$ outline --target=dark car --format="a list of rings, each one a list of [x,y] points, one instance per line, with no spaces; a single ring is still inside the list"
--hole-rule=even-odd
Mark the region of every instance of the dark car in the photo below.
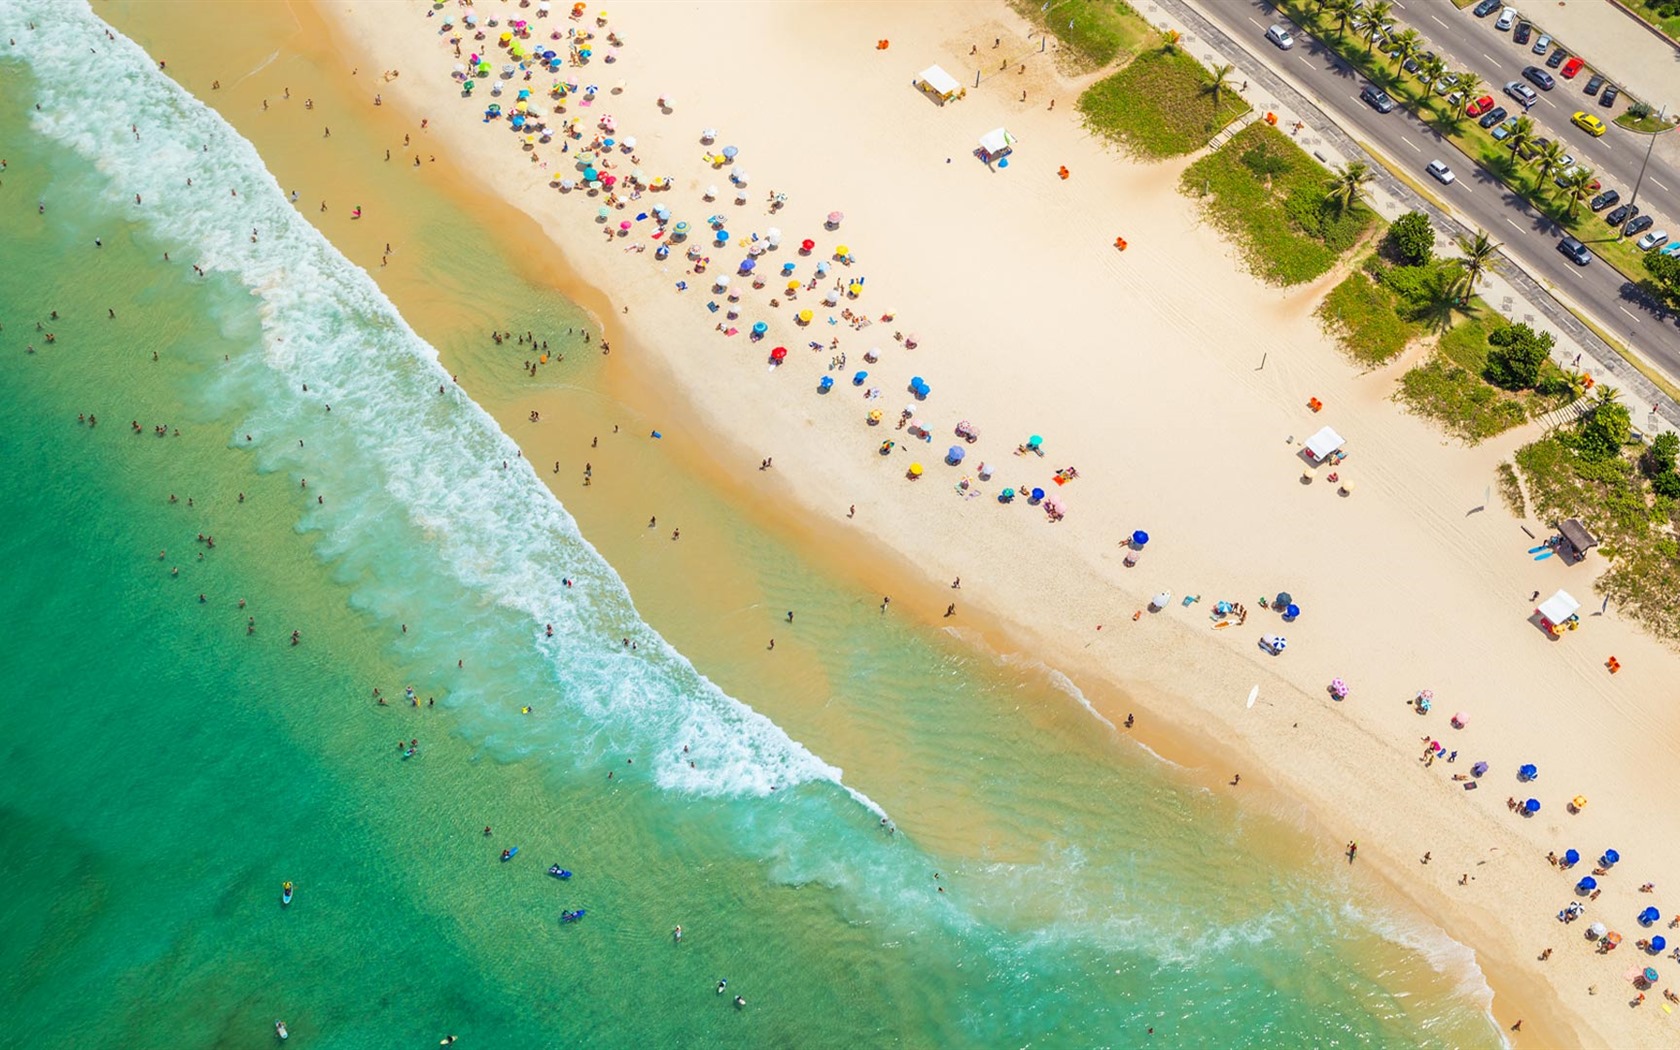
[[[1640,215],[1626,222],[1621,231],[1623,237],[1632,237],[1644,232],[1654,224],[1654,217],[1647,215]]]
[[[1558,243],[1558,250],[1580,266],[1585,266],[1590,262],[1592,257],[1590,252],[1582,242],[1571,236],[1566,236]]]
[[[1550,90],[1554,87],[1555,81],[1551,74],[1536,66],[1527,66],[1523,71],[1523,77],[1543,90]]]
[[[1621,198],[1618,191],[1611,189],[1603,192],[1592,198],[1589,207],[1594,212],[1599,212],[1608,207],[1618,204]]]
[[[1397,107],[1397,103],[1385,92],[1374,85],[1367,84],[1360,92],[1360,98],[1377,111],[1385,114],[1391,112]]]
[[[1496,107],[1483,115],[1478,122],[1481,127],[1485,129],[1491,128],[1505,119],[1508,114],[1504,107]]]
[[[1599,105],[1606,107],[1613,105],[1616,100],[1619,96],[1620,91],[1619,87],[1612,85],[1605,87],[1602,93],[1599,97]]]
[[[1639,209],[1636,204],[1629,203],[1618,206],[1606,216],[1607,225],[1618,226],[1639,214]]]
[[[1479,18],[1483,18],[1487,17],[1502,7],[1503,0],[1480,0],[1473,10],[1473,14]]]
[[[1558,69],[1570,55],[1561,48],[1556,48],[1547,59],[1545,65],[1551,69]]]
[[[1533,29],[1532,24],[1525,21],[1518,24],[1515,30],[1513,39],[1518,46],[1527,44],[1532,34]]]
[[[1604,85],[1605,81],[1605,77],[1601,74],[1594,73],[1589,79],[1584,88],[1584,93],[1589,96],[1595,96]]]

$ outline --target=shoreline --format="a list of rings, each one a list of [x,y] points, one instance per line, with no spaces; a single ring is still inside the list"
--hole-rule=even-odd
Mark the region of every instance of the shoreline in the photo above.
[[[845,565],[857,565],[861,580],[878,584],[890,580],[890,590],[896,592],[905,590],[907,575],[927,571],[914,602],[895,603],[895,616],[908,605],[924,610],[919,619],[937,624],[940,618],[930,610],[936,609],[938,596],[942,593],[933,571],[915,569],[913,557],[877,536],[861,536],[824,517],[814,523],[801,520],[792,501],[767,500],[775,507],[774,520],[777,533],[798,537],[799,546],[838,542],[853,546],[852,556],[836,560]],[[1083,688],[1097,709],[1112,717],[1126,696],[1118,687],[1092,687],[1082,679],[1093,673],[1107,680],[1109,672],[1078,658],[1080,647],[1065,640],[1058,641],[1052,628],[1035,629],[1013,617],[983,592],[964,592],[963,629],[979,631],[989,647],[998,652],[1052,650],[1070,658],[1065,660],[1044,659],[1046,666],[1059,667]],[[1519,988],[1508,991],[1505,987],[1504,967],[1484,966],[1490,976],[1497,970],[1502,973],[1498,981],[1491,979],[1490,982],[1497,989],[1496,1009],[1502,1009],[1505,1001],[1520,1004],[1516,1012],[1508,1015],[1525,1017],[1524,1037],[1542,1039],[1551,1026],[1545,1022],[1537,998],[1525,1000]],[[626,334],[614,334],[615,352],[608,365],[610,381],[615,386],[628,382],[627,373],[633,366],[625,362],[643,358],[649,352]],[[716,468],[712,480],[726,485],[726,490],[738,494],[762,491],[752,474],[730,472],[716,453],[682,452],[692,459],[706,458]],[[603,290],[569,285],[563,279],[555,282],[571,300],[592,305],[597,318],[612,318],[615,303]],[[1396,889],[1428,915],[1430,902],[1402,889],[1413,884],[1402,875],[1406,870],[1398,859],[1384,866],[1389,880],[1396,884]],[[1319,827],[1327,827],[1337,807],[1321,798],[1302,810]],[[1170,692],[1160,693],[1155,712],[1158,717],[1150,718],[1151,736],[1156,732],[1172,733],[1173,729],[1155,729],[1157,723],[1165,725],[1164,711],[1178,706]],[[1260,756],[1267,752],[1267,744],[1238,738],[1238,753],[1246,753],[1242,764],[1260,763]],[[730,444],[728,447],[744,453],[747,449],[746,439],[724,428],[713,426],[714,434]],[[1299,784],[1280,785],[1276,788],[1278,804],[1299,796]],[[653,386],[669,386],[675,391],[683,388],[681,373],[667,369],[661,379],[669,380]],[[890,566],[870,565],[871,558],[880,559],[875,543],[895,552]],[[1207,770],[1212,760],[1210,753],[1199,752],[1187,744],[1185,754],[1210,754],[1210,757],[1196,764]],[[639,310],[625,323],[632,332],[641,321]],[[1493,959],[1498,953],[1476,941],[1469,942]],[[705,428],[705,412],[694,406],[694,418]],[[1476,910],[1466,907],[1460,913],[1466,920],[1476,916]],[[780,493],[779,478],[762,478]],[[509,426],[509,433],[522,443],[528,441]],[[1493,940],[1499,931],[1488,928],[1483,936]],[[1216,735],[1211,730],[1205,736],[1211,747]],[[1154,684],[1143,678],[1154,700]],[[1251,775],[1257,785],[1264,782],[1258,773]],[[1186,733],[1186,739],[1201,739],[1201,735]],[[1151,710],[1147,701],[1140,702],[1140,709]],[[1375,850],[1365,855],[1375,858],[1383,855]],[[981,610],[977,616],[968,611],[972,606]],[[340,234],[333,234],[335,242],[340,242]],[[1514,954],[1516,945],[1506,945]],[[1573,1026],[1556,1022],[1569,1030]],[[673,393],[673,402],[682,399]],[[400,103],[400,93],[392,92]],[[508,201],[518,208],[518,200]],[[631,297],[632,306],[640,302]],[[654,358],[663,365],[666,359]]]

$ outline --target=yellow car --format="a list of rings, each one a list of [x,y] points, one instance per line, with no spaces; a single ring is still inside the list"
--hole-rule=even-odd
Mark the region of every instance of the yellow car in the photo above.
[[[1572,123],[1596,137],[1600,137],[1604,135],[1607,129],[1605,124],[1598,116],[1582,111],[1576,111],[1571,119]]]

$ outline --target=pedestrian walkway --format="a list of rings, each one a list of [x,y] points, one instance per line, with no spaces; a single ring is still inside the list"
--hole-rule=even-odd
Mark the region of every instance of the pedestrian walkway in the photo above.
[[[1183,48],[1209,67],[1226,62],[1234,66],[1249,89],[1243,94],[1258,110],[1278,113],[1278,128],[1292,133],[1298,143],[1329,169],[1354,160],[1368,164],[1376,174],[1365,195],[1378,213],[1390,221],[1409,210],[1426,213],[1447,245],[1461,237],[1470,238],[1477,232],[1414,191],[1365,150],[1313,102],[1279,76],[1272,68],[1207,20],[1187,0],[1156,0],[1146,5],[1149,21],[1179,31]],[[1502,253],[1499,268],[1479,293],[1506,318],[1549,328],[1558,340],[1552,356],[1561,366],[1590,373],[1596,381],[1622,389],[1630,406],[1644,405],[1651,411],[1634,413],[1635,424],[1646,432],[1680,428],[1680,407],[1527,273]]]
[[[1569,0],[1563,4],[1552,0],[1506,0],[1521,16],[1558,40],[1569,52],[1585,58],[1588,64],[1637,98],[1660,110],[1666,107],[1671,114],[1680,109],[1680,51],[1631,14],[1608,0]]]

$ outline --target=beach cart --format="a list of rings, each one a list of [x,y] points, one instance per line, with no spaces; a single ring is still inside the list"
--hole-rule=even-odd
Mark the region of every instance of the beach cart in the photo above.
[[[999,127],[982,135],[978,141],[978,154],[985,163],[990,164],[1003,160],[1012,153],[1013,146],[1019,141],[1005,128]]]
[[[1331,461],[1339,461],[1341,448],[1345,441],[1332,427],[1326,426],[1309,438],[1304,447],[1307,457],[1315,464]]]
[[[913,80],[913,85],[941,104],[956,98],[964,97],[966,92],[959,82],[940,66],[935,64],[918,73]]]

